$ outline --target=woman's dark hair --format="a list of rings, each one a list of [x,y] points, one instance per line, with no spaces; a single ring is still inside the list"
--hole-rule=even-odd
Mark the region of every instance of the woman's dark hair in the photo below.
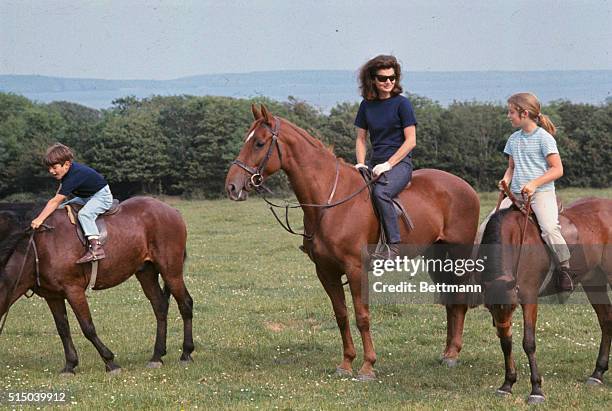
[[[394,96],[402,93],[403,90],[400,84],[401,76],[401,69],[400,65],[395,57],[391,55],[378,55],[367,62],[360,68],[359,77],[359,89],[360,87],[362,97],[367,100],[374,100],[379,99],[378,92],[375,83],[375,76],[378,70],[393,68],[396,78],[391,95]]]

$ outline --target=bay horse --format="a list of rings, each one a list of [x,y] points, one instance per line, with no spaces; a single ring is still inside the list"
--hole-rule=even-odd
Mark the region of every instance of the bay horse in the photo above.
[[[494,294],[494,298],[487,296],[485,303],[491,312],[504,356],[505,378],[497,393],[501,395],[511,394],[513,385],[517,379],[516,368],[512,353],[512,315],[517,306],[521,305],[523,317],[523,347],[530,365],[531,393],[527,399],[529,404],[542,403],[545,399],[542,389],[542,381],[535,358],[536,344],[535,336],[538,304],[538,294],[545,295],[555,293],[554,282],[546,286],[545,280],[551,264],[551,258],[541,237],[536,223],[531,221],[525,225],[525,215],[515,207],[503,209],[493,214],[486,227],[481,246],[489,251],[485,270],[483,274],[485,294]],[[596,313],[601,331],[601,341],[594,371],[587,381],[588,385],[601,385],[604,373],[608,368],[612,331],[612,307],[607,291],[608,284],[612,286],[612,199],[585,198],[572,203],[559,216],[563,235],[572,250],[570,264]],[[522,246],[520,233],[526,227]],[[522,254],[516,249],[523,248]]]
[[[156,338],[153,355],[148,365],[154,369],[162,365],[162,358],[166,353],[167,318],[170,293],[176,299],[184,326],[184,337],[181,361],[190,361],[194,347],[192,335],[192,318],[193,302],[184,284],[183,272],[186,244],[186,226],[178,211],[159,200],[145,197],[134,197],[120,204],[120,212],[105,217],[108,235],[106,246],[107,257],[99,262],[98,275],[94,290],[111,288],[123,282],[135,274],[152,306],[157,322]],[[114,361],[114,355],[99,339],[92,319],[85,292],[88,287],[92,264],[78,265],[74,262],[82,255],[84,246],[80,242],[65,210],[59,209],[46,219],[43,227],[36,232],[20,230],[14,233],[0,244],[0,318],[5,315],[12,304],[29,290],[45,299],[52,313],[64,350],[66,363],[61,373],[71,375],[78,364],[78,357],[72,340],[66,311],[65,300],[69,303],[86,338],[93,344],[104,361],[106,371],[117,374],[121,369]],[[164,291],[160,286],[158,279],[160,275],[164,283]]]
[[[260,109],[253,105],[252,110],[254,118],[243,146],[226,177],[226,190],[230,200],[247,200],[247,194],[269,176],[281,169],[285,172],[300,204],[325,204],[333,199],[353,197],[337,206],[328,208],[302,206],[305,235],[302,248],[314,263],[317,275],[331,301],[343,344],[343,359],[335,371],[341,375],[352,375],[352,363],[356,356],[348,319],[342,275],[346,275],[353,301],[357,325],[363,342],[364,361],[357,378],[365,381],[375,378],[374,365],[376,357],[371,336],[369,303],[362,293],[362,249],[369,244],[376,244],[380,234],[380,228],[367,189],[355,194],[365,183],[356,169],[338,158],[318,140],[287,120],[273,116],[263,104]],[[409,231],[402,225],[401,230],[402,242],[416,245],[440,243],[452,245],[472,245],[476,235],[479,216],[479,198],[471,186],[460,178],[441,170],[415,170],[410,188],[400,195],[401,202],[415,223],[415,228]],[[447,338],[441,361],[450,366],[455,365],[462,346],[462,337],[465,314],[469,305],[466,300],[446,305],[447,319]]]

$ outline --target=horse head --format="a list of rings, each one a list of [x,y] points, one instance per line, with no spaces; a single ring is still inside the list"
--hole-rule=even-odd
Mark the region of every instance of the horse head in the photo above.
[[[266,178],[279,170],[282,165],[282,154],[279,141],[280,121],[277,117],[273,116],[263,104],[259,110],[255,105],[251,105],[254,121],[250,126],[239,154],[233,162],[226,178],[226,191],[230,199],[236,201],[243,201],[247,199],[248,193],[261,187]]]
[[[28,253],[30,247],[30,243],[33,241],[32,232],[21,229],[14,229],[10,235],[3,239],[0,239],[0,319],[4,316],[12,304],[26,291],[34,286],[35,280],[33,267],[27,265]],[[30,242],[26,241],[30,238]]]

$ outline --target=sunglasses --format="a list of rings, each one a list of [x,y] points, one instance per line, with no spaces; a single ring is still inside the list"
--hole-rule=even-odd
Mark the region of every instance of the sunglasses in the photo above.
[[[396,75],[387,76],[381,75],[375,75],[376,80],[377,80],[382,83],[384,83],[388,80],[392,81],[393,83],[396,79]]]

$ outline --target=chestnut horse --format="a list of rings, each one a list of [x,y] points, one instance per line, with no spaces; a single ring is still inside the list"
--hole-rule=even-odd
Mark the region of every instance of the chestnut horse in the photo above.
[[[512,315],[519,303],[522,308],[524,326],[523,347],[530,365],[532,390],[527,402],[532,403],[543,402],[542,380],[538,370],[535,354],[536,347],[535,336],[539,291],[545,295],[554,292],[554,287],[546,287],[545,281],[551,260],[534,221],[527,223],[523,244],[520,245],[521,231],[525,225],[525,216],[514,207],[499,211],[492,216],[486,227],[482,242],[487,257],[487,266],[483,274],[487,308],[491,311],[504,356],[505,368],[505,381],[497,391],[501,395],[509,395],[517,377],[515,364],[512,354]],[[560,214],[559,219],[564,237],[570,246],[572,255],[570,265],[574,271],[598,317],[601,334],[600,348],[594,371],[587,381],[588,385],[600,385],[608,365],[612,333],[612,306],[606,289],[612,282],[612,199],[586,198],[573,203]]]
[[[184,325],[184,337],[181,361],[190,361],[194,346],[192,336],[192,314],[193,302],[184,284],[183,275],[186,241],[186,226],[178,211],[156,199],[136,196],[122,203],[117,214],[105,216],[108,238],[105,247],[107,257],[99,262],[98,274],[94,290],[106,289],[120,284],[135,274],[153,308],[157,322],[157,332],[153,355],[149,363],[150,368],[162,365],[162,356],[166,354],[167,317],[170,293],[176,298]],[[66,312],[65,299],[70,304],[86,338],[91,341],[104,361],[106,370],[113,373],[119,372],[120,368],[114,361],[114,355],[100,340],[95,329],[85,294],[91,271],[91,264],[79,265],[74,263],[83,252],[83,246],[79,240],[65,210],[56,210],[45,222],[44,226],[36,232],[20,230],[3,241],[0,246],[0,317],[6,315],[10,306],[29,290],[45,299],[51,311],[64,348],[66,362],[61,374],[74,374],[74,369],[78,364],[78,357],[71,336]],[[164,283],[164,291],[160,286],[158,280],[160,274]]]
[[[367,380],[375,377],[373,366],[377,359],[371,338],[369,304],[362,294],[362,249],[369,244],[376,244],[381,230],[366,189],[355,195],[365,184],[357,170],[352,166],[339,159],[318,140],[285,119],[274,117],[262,104],[261,109],[251,106],[255,120],[249,129],[247,138],[238,156],[226,177],[226,190],[231,200],[246,200],[248,194],[267,177],[281,169],[286,173],[304,214],[304,230],[308,235],[304,238],[303,249],[315,264],[317,275],[331,301],[343,344],[343,358],[336,372],[342,375],[352,375],[352,364],[356,354],[350,330],[341,275],[346,275],[352,296],[357,324],[363,342],[364,362],[358,374],[358,379]],[[476,234],[479,215],[479,199],[475,191],[464,180],[443,171],[428,169],[414,172],[411,187],[400,194],[401,202],[416,225],[410,232],[403,224],[401,230],[402,243],[419,245],[438,243],[472,245]],[[462,337],[465,314],[468,308],[468,301],[447,305],[447,341],[442,357],[444,364],[455,365],[462,346]],[[333,197],[333,201],[348,200],[334,207],[311,207],[303,204],[326,204]]]

